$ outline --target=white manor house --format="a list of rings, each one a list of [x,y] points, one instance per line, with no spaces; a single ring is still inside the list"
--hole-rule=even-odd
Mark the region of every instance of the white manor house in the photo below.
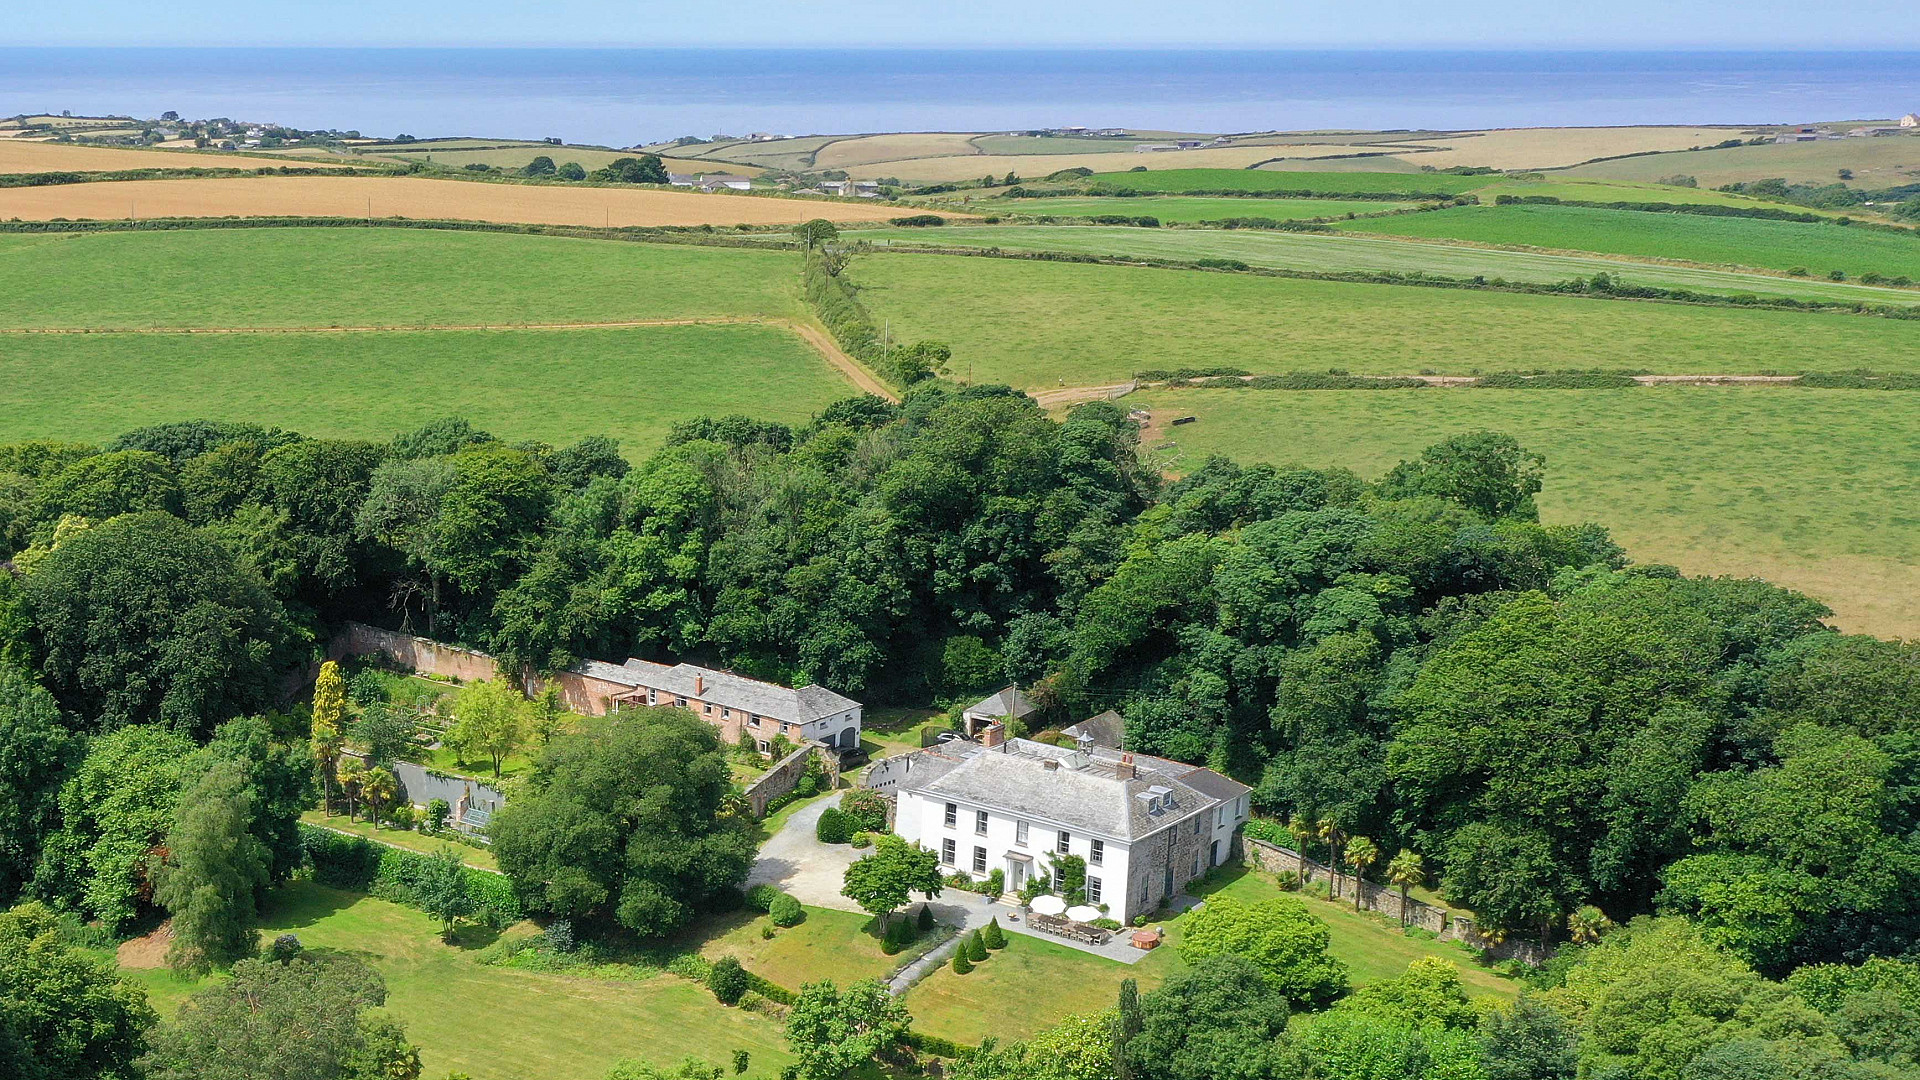
[[[1239,832],[1249,815],[1249,788],[1206,768],[1099,746],[1085,739],[1074,749],[1005,736],[997,722],[985,729],[979,742],[956,740],[876,764],[864,782],[896,796],[895,832],[939,854],[943,871],[983,879],[1000,869],[1007,892],[1019,891],[1035,874],[1054,874],[1054,856],[1072,854],[1086,861],[1088,904],[1106,907],[1108,916],[1123,922],[1154,910],[1212,868],[1239,856]]]

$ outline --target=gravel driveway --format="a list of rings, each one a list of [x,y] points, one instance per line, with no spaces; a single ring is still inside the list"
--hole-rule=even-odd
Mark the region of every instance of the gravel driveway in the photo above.
[[[859,906],[841,895],[845,869],[862,853],[847,845],[821,844],[816,837],[818,820],[828,807],[838,805],[837,797],[821,798],[792,815],[782,828],[765,842],[747,878],[746,885],[772,884],[791,894],[805,905],[859,912]]]

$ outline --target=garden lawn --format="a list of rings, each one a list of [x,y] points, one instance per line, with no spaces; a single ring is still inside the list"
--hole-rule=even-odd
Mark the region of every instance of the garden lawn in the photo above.
[[[910,949],[894,956],[883,954],[871,915],[808,906],[805,920],[795,927],[776,928],[773,939],[762,938],[762,928],[771,925],[764,913],[744,912],[718,918],[699,930],[698,952],[712,961],[731,954],[749,971],[796,993],[804,984],[828,979],[843,987],[859,979],[884,978],[910,960],[917,950]],[[918,911],[917,905],[908,906],[908,915]]]
[[[444,848],[451,848],[466,865],[497,872],[498,862],[490,850],[452,842],[412,831],[387,827],[376,830],[364,820],[351,820],[343,813],[328,815],[317,809],[304,812],[300,818],[305,823],[366,838],[376,842],[428,854],[436,854]]]
[[[0,327],[183,327],[390,326],[544,324],[708,317],[791,316],[797,312],[795,259],[779,252],[462,231],[390,228],[242,228],[62,234],[0,234]]]
[[[1746,293],[1802,299],[1912,305],[1920,304],[1920,289],[1867,286],[1816,279],[1660,264],[1615,257],[1530,252],[1388,237],[1243,229],[1179,229],[1089,225],[1000,225],[921,229],[893,228],[861,231],[858,237],[894,245],[961,246],[1190,261],[1211,258],[1238,260],[1254,267],[1327,273],[1384,271],[1465,279],[1475,277],[1547,284],[1604,273],[1629,284],[1689,289],[1723,295]]]
[[[1346,466],[1371,479],[1449,434],[1482,429],[1504,431],[1546,458],[1546,485],[1538,501],[1546,522],[1601,522],[1638,561],[1673,563],[1689,573],[1759,576],[1813,595],[1837,610],[1837,623],[1846,630],[1912,638],[1920,632],[1920,392],[1775,388],[1664,387],[1621,390],[1151,391],[1123,399],[1162,418],[1193,415],[1197,422],[1171,430],[1172,445],[1155,455],[1177,471],[1190,471],[1215,452],[1244,461]]]
[[[1782,271],[1803,267],[1820,278],[1837,269],[1853,279],[1866,272],[1920,279],[1920,233],[1828,224],[1545,205],[1467,206],[1461,208],[1340,223],[1341,229],[1387,235],[1464,240],[1489,244],[1610,253],[1712,264],[1758,267]]]
[[[780,328],[751,325],[704,325],[605,330],[439,331],[241,335],[138,334],[0,337],[0,441],[34,438],[102,440],[135,427],[200,418],[252,422],[297,430],[309,436],[385,440],[438,418],[456,414],[507,440],[533,439],[563,446],[590,434],[616,437],[629,456],[643,456],[659,445],[674,422],[701,415],[743,414],[786,422],[803,421],[830,402],[853,395],[853,388],[800,338]]]
[[[737,1048],[751,1052],[750,1077],[773,1077],[790,1061],[779,1023],[749,1012],[721,1007],[703,986],[665,973],[634,980],[597,979],[486,966],[475,960],[477,939],[450,946],[440,942],[437,923],[414,909],[309,883],[294,883],[276,892],[262,934],[295,933],[307,947],[327,947],[355,953],[374,966],[387,981],[387,1011],[406,1023],[408,1038],[422,1047],[423,1076],[439,1077],[456,1070],[479,1080],[601,1080],[615,1061],[630,1057],[665,1066],[691,1055],[724,1066]],[[142,983],[174,982],[170,975],[154,972],[141,975]]]
[[[958,378],[1038,389],[1118,382],[1146,368],[1233,365],[1258,373],[1348,368],[1357,373],[1463,373],[1576,368],[1635,369],[1666,373],[1760,373],[1768,371],[1911,370],[1920,365],[1920,320],[1406,286],[1282,279],[1239,274],[893,252],[856,260],[847,272],[876,318],[888,320],[896,340],[941,340],[953,346],[952,373]]]
[[[1276,220],[1303,220],[1380,213],[1405,208],[1410,203],[1373,200],[1349,200],[1302,198],[1253,199],[1238,197],[1167,197],[1106,197],[1078,198],[1065,197],[1007,200],[968,207],[975,212],[995,211],[1047,217],[1086,217],[1100,215],[1153,216],[1164,222],[1188,223],[1239,218],[1266,218]]]
[[[1496,176],[1462,176],[1439,173],[1327,172],[1234,169],[1169,169],[1146,172],[1097,173],[1088,180],[1118,188],[1173,194],[1198,191],[1311,192],[1316,194],[1371,193],[1424,195],[1431,194],[1455,194],[1473,191],[1501,178]]]

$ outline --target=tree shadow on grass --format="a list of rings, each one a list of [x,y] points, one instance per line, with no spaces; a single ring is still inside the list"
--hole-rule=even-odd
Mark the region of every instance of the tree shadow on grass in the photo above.
[[[292,931],[311,926],[341,911],[351,907],[364,897],[360,894],[331,888],[314,883],[297,881],[281,887],[272,893],[260,924],[262,930],[272,932]]]
[[[471,922],[460,922],[454,927],[451,936],[442,939],[449,945],[463,951],[474,951],[486,948],[496,942],[502,935],[502,931],[481,923]]]

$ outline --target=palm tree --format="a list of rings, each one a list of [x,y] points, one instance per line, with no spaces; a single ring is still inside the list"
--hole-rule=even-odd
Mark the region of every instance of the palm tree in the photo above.
[[[1387,869],[1388,879],[1399,888],[1401,921],[1403,928],[1407,925],[1409,908],[1408,891],[1412,886],[1422,884],[1425,879],[1424,859],[1419,854],[1403,848],[1389,861]]]
[[[362,793],[369,803],[370,811],[370,819],[376,830],[379,826],[380,806],[397,795],[398,788],[397,779],[391,770],[383,767],[375,767],[367,770],[361,782]]]
[[[1354,872],[1355,884],[1355,895],[1354,900],[1356,911],[1360,910],[1365,884],[1363,876],[1365,870],[1379,859],[1381,852],[1377,844],[1370,839],[1363,836],[1356,836],[1346,846],[1346,860]]]
[[[336,778],[349,804],[349,819],[354,821],[356,814],[356,802],[359,786],[365,776],[365,768],[358,758],[342,756],[336,767]]]
[[[1330,853],[1330,863],[1333,876],[1333,897],[1336,901],[1341,875],[1341,847],[1345,835],[1333,818],[1321,818],[1316,825],[1316,836],[1328,845]]]
[[[1309,880],[1307,865],[1307,844],[1316,836],[1316,828],[1310,820],[1296,815],[1288,819],[1286,828],[1296,841],[1296,849],[1299,861],[1299,873],[1302,889]]]
[[[1614,924],[1600,909],[1592,905],[1585,905],[1570,914],[1567,919],[1567,926],[1573,943],[1584,945],[1596,943],[1607,930],[1613,928]],[[1544,934],[1542,940],[1544,945],[1546,939]]]

